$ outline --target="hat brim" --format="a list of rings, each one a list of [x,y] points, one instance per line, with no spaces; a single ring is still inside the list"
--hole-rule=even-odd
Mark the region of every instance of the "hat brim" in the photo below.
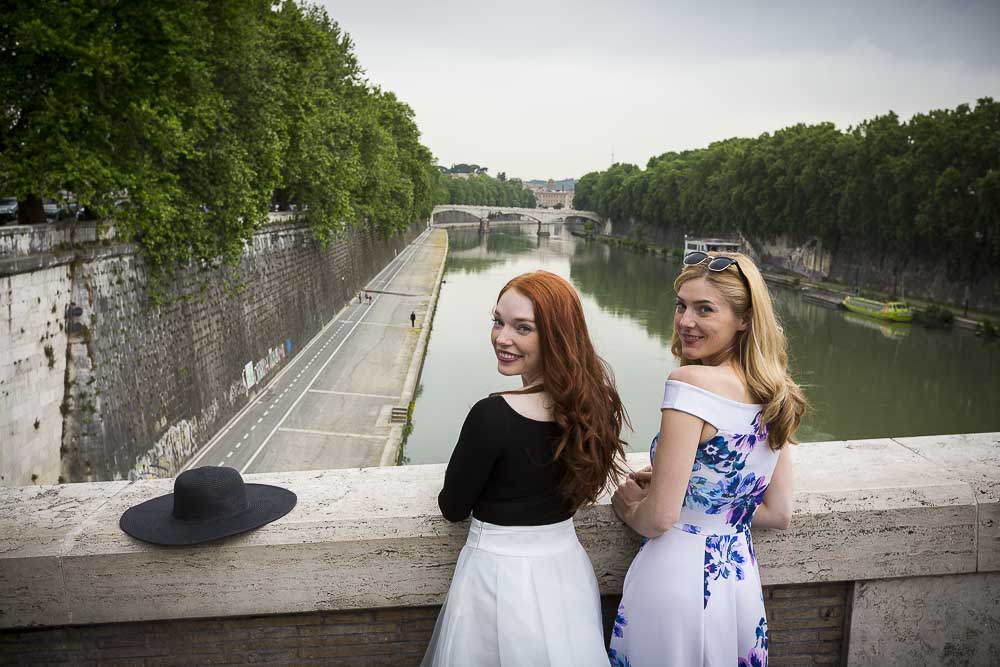
[[[292,491],[279,487],[261,484],[244,484],[249,508],[234,516],[206,521],[183,521],[173,517],[173,493],[155,498],[130,508],[122,514],[118,525],[123,531],[140,540],[154,544],[175,546],[201,544],[255,529],[282,517],[293,509],[298,499]]]

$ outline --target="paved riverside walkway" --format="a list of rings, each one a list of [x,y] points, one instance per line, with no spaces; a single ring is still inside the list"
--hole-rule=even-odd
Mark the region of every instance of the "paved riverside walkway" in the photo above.
[[[226,465],[247,473],[362,467],[394,464],[404,424],[391,422],[392,408],[409,408],[426,347],[427,337],[447,252],[447,231],[428,227],[365,287],[374,299],[371,304],[353,299],[314,337],[262,391],[186,464],[185,469],[205,465]],[[416,326],[411,327],[410,312],[416,312]]]

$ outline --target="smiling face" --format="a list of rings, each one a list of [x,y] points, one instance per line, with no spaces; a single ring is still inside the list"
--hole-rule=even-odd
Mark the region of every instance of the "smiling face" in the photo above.
[[[737,333],[746,329],[746,322],[737,317],[726,299],[705,277],[688,280],[681,285],[677,294],[677,303],[674,318],[674,328],[680,337],[682,356],[689,361],[700,361],[706,365],[717,365],[727,359],[733,352]]]
[[[512,287],[502,294],[494,310],[494,318],[491,339],[498,362],[498,370],[501,374],[509,376],[520,375],[525,387],[541,379],[542,363],[540,340],[534,317],[533,302]]]

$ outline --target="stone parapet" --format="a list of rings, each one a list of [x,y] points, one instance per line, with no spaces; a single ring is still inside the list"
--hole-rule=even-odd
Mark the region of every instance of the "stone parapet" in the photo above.
[[[160,548],[137,541],[118,530],[118,518],[127,507],[172,490],[172,479],[0,489],[0,627],[54,626],[194,618],[213,618],[322,611],[432,606],[443,600],[468,524],[450,524],[440,517],[435,500],[443,477],[444,465],[411,466],[247,475],[247,481],[281,485],[299,494],[295,511],[260,530],[194,548]],[[1000,500],[1000,433],[804,444],[795,449],[796,505],[791,530],[753,532],[764,585],[809,584],[997,572],[1000,563],[997,513]],[[593,562],[603,595],[620,593],[624,574],[639,544],[636,536],[616,519],[606,499],[576,515],[577,531]],[[642,466],[645,454],[633,454],[629,465]]]

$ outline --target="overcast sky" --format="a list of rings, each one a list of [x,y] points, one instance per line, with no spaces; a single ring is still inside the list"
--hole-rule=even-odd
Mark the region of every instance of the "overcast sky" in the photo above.
[[[846,2],[726,2],[501,0],[497,2],[386,0],[323,1],[329,13],[353,39],[357,55],[369,78],[413,107],[422,138],[441,164],[477,163],[522,179],[578,177],[616,161],[644,165],[649,157],[670,150],[697,148],[732,136],[756,136],[796,123],[830,121],[842,128],[893,109],[903,118],[931,109],[952,107],[987,96],[1000,99],[1000,0],[923,2],[918,0]]]

